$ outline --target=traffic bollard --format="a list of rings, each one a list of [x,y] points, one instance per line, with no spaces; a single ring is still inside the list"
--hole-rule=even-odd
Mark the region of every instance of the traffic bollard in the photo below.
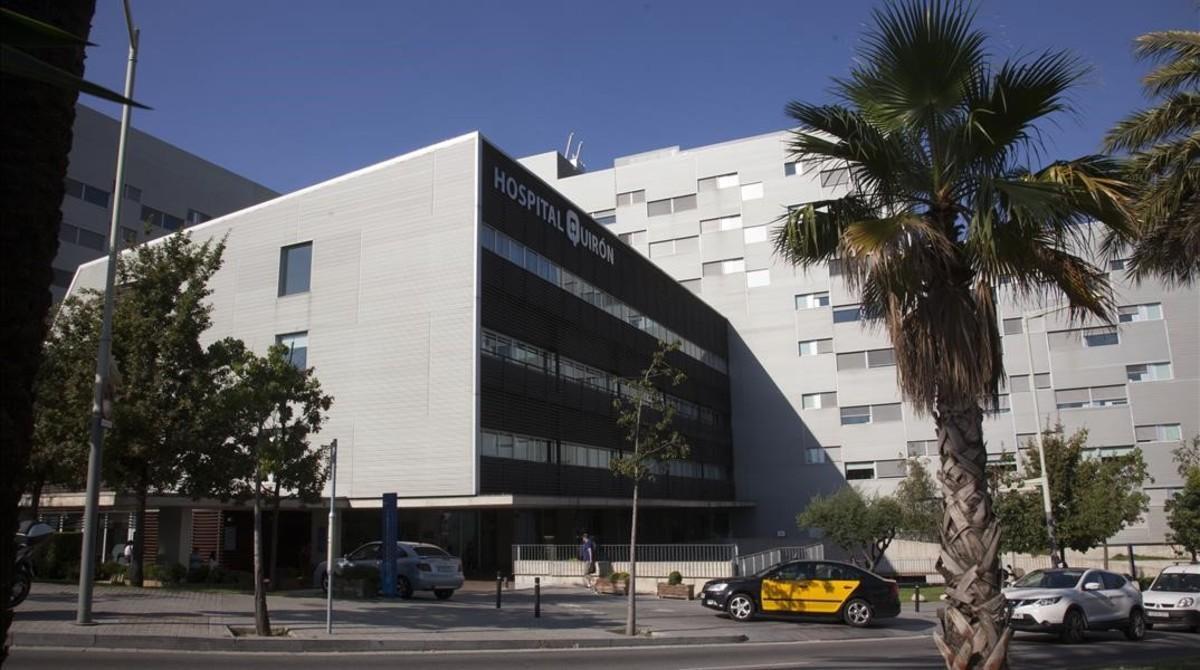
[[[534,602],[534,614],[535,618],[540,618],[540,577],[535,577],[534,590],[535,601]]]
[[[921,601],[920,588],[920,584],[916,583],[914,586],[914,591],[915,611],[920,613]]]
[[[501,596],[503,580],[502,574],[498,570],[496,580],[496,603],[495,608],[500,609],[501,607]]]

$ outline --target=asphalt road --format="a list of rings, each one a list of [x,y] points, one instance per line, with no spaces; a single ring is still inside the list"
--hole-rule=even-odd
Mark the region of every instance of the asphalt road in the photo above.
[[[12,670],[75,668],[126,670],[130,668],[170,668],[174,670],[210,670],[214,667],[303,670],[348,667],[360,669],[408,667],[436,670],[503,667],[507,670],[557,670],[565,667],[574,670],[667,670],[785,670],[791,668],[940,668],[942,664],[928,636],[828,642],[749,643],[727,645],[607,649],[448,653],[378,653],[354,654],[352,662],[345,654],[247,654],[37,649],[14,649],[6,666]],[[1018,635],[1010,659],[1011,668],[1066,668],[1077,669],[1143,665],[1160,660],[1175,660],[1178,668],[1200,667],[1200,634],[1154,630],[1142,643],[1127,642],[1119,633],[1092,633],[1087,644],[1067,646],[1043,636]]]

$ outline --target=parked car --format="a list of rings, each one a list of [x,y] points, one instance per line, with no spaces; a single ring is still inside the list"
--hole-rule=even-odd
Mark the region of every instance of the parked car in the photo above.
[[[1147,629],[1154,625],[1179,625],[1187,627],[1194,633],[1200,631],[1200,564],[1194,564],[1169,566],[1160,573],[1143,596],[1147,619]]]
[[[431,544],[397,541],[397,594],[404,599],[409,599],[415,591],[432,591],[439,600],[449,599],[464,583],[461,560],[451,555],[441,548]],[[335,576],[352,567],[380,568],[382,542],[368,542],[335,561]],[[323,591],[328,589],[328,572],[323,560],[314,571],[314,583],[319,585]]]
[[[775,565],[753,576],[713,580],[705,583],[701,591],[700,601],[703,606],[727,613],[733,619],[740,622],[750,621],[758,615],[775,616],[815,616],[840,619],[851,626],[864,627],[879,619],[898,616],[900,610],[899,591],[897,583],[850,564],[832,561],[805,561],[801,560]]]
[[[1083,642],[1088,630],[1120,629],[1131,640],[1143,640],[1147,626],[1141,593],[1136,583],[1120,575],[1103,570],[1062,568],[1032,571],[1003,591],[1008,606],[1010,627],[1016,630],[1057,634],[1065,642],[1074,643]]]

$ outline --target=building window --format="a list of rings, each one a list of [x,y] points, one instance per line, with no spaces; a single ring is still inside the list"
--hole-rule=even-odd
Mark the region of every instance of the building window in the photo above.
[[[866,352],[868,368],[895,367],[894,349],[889,348],[884,349],[870,350]]]
[[[1010,335],[1020,334],[1023,332],[1022,325],[1022,318],[1009,318],[1003,320],[1003,334]]]
[[[915,457],[932,456],[938,455],[938,445],[936,440],[921,440],[917,441],[907,441],[907,455],[911,458]]]
[[[70,178],[65,178],[65,194],[95,205],[106,208],[108,207],[110,196],[110,192]]]
[[[213,219],[210,215],[193,209],[187,209],[186,224],[190,226],[196,225]]]
[[[1047,389],[1051,388],[1051,377],[1050,373],[1035,373],[1034,378],[1035,388],[1040,389]]]
[[[601,210],[603,211],[592,212],[590,215],[597,224],[607,226],[616,223],[616,213],[614,209]]]
[[[731,274],[745,271],[745,261],[741,258],[705,263],[702,266],[702,276],[715,276]]]
[[[819,447],[809,447],[805,449],[805,463],[810,465],[817,464],[822,464],[827,462],[827,454],[825,448],[817,446]]]
[[[1106,461],[1116,459],[1129,454],[1134,450],[1129,446],[1115,446],[1113,447],[1088,448],[1082,449],[1082,455],[1086,458],[1098,459],[1102,461]]]
[[[128,227],[121,227],[123,241],[128,247],[136,244],[138,240],[138,235],[136,230]]]
[[[848,168],[838,168],[820,171],[820,183],[822,187],[831,188],[845,186],[850,183],[850,172]]]
[[[181,229],[184,224],[183,219],[154,208],[143,205],[141,209],[141,221],[145,224],[154,226],[173,231]]]
[[[1172,379],[1172,370],[1170,362],[1163,362],[1161,363],[1153,363],[1126,365],[1127,378],[1129,382],[1159,381]]]
[[[560,464],[603,469],[608,469],[611,458],[616,454],[615,450],[563,442],[560,446]]]
[[[307,331],[278,335],[276,336],[276,344],[281,344],[287,347],[289,351],[289,362],[297,368],[302,369],[307,369]]]
[[[764,197],[764,189],[762,181],[746,184],[741,186],[741,198],[745,201],[760,199]]]
[[[617,205],[618,207],[644,203],[645,201],[645,190],[638,190],[617,194]]]
[[[818,292],[816,293],[795,295],[795,304],[797,310],[813,309],[830,306],[829,292]]]
[[[142,196],[142,190],[127,183],[124,186],[124,197],[126,198],[140,203]]]
[[[701,278],[692,278],[694,279],[681,280],[679,283],[684,287],[698,294],[701,292]]]
[[[69,288],[74,276],[74,271],[61,269],[56,267],[51,269],[53,269],[53,276],[52,285],[62,288]]]
[[[59,235],[59,239],[66,242],[75,243],[77,242],[79,229],[75,226],[64,222],[60,224]]]
[[[634,231],[618,234],[618,238],[623,242],[630,246],[638,246],[646,244],[647,231],[642,230],[640,231]]]
[[[1162,320],[1162,312],[1161,303],[1148,303],[1137,305],[1122,306],[1118,308],[1119,322],[1123,323],[1153,320]]]
[[[836,367],[838,371],[843,371],[859,369],[866,369],[866,359],[864,351],[837,353],[836,362]]]
[[[1110,346],[1119,344],[1119,337],[1116,329],[1108,328],[1094,328],[1085,330],[1082,332],[1084,347],[1091,347]]]
[[[1177,423],[1171,424],[1160,424],[1135,426],[1135,440],[1140,443],[1147,442],[1177,442],[1182,440],[1182,434],[1181,425]]]
[[[986,414],[994,415],[1005,414],[1011,412],[1011,400],[1009,394],[995,394],[984,403],[983,409]]]
[[[750,271],[746,273],[747,283],[747,288],[754,288],[770,285],[770,273],[769,269],[763,269],[761,270]]]
[[[1059,410],[1116,406],[1122,406],[1127,404],[1127,396],[1124,384],[1098,387],[1071,389],[1064,389],[1055,391],[1056,406]]]
[[[745,228],[743,233],[744,239],[744,244],[748,244],[764,242],[768,241],[768,226],[756,226],[749,228]]]
[[[647,215],[651,217],[676,213],[696,209],[696,194],[691,194],[682,196],[654,201],[647,202]]]
[[[736,172],[699,179],[697,183],[697,191],[718,190],[740,186],[739,176]]]
[[[96,250],[104,250],[106,237],[102,234],[96,233],[83,228],[78,228],[78,244],[82,246]]]
[[[821,392],[823,393],[802,394],[802,408],[806,410],[814,409],[831,408],[837,406],[837,396],[836,392]]]
[[[846,305],[833,308],[833,323],[845,323],[859,321],[862,317],[860,305]]]
[[[799,356],[811,356],[823,354],[832,353],[833,349],[832,338],[809,340],[799,342]]]
[[[845,464],[845,476],[846,480],[871,480],[876,478],[876,468],[874,462],[849,462]]]
[[[698,235],[689,237],[650,243],[649,246],[649,254],[651,258],[655,258],[686,253],[694,253],[700,251],[700,239]]]
[[[841,425],[851,425],[892,421],[898,421],[902,419],[901,405],[896,403],[845,407],[841,408]]]
[[[68,177],[64,181],[65,195],[79,199],[83,198],[84,187],[83,183]]]
[[[841,407],[841,424],[846,425],[865,424],[871,422],[871,410],[870,406],[851,406],[851,407]]]
[[[800,163],[795,161],[784,162],[784,172],[785,176],[794,176],[802,172]]]
[[[1129,265],[1129,259],[1114,259],[1109,261],[1108,266],[1110,272],[1112,272],[1126,269]]]
[[[703,220],[700,222],[701,232],[706,233],[733,230],[742,228],[742,217],[739,215],[733,215],[724,217]]]
[[[552,442],[547,439],[496,431],[484,430],[481,434],[480,455],[485,456],[544,463],[553,461],[553,453]]]
[[[312,252],[312,242],[306,242],[281,248],[280,257],[279,284],[279,295],[283,296],[308,292],[310,287]]]

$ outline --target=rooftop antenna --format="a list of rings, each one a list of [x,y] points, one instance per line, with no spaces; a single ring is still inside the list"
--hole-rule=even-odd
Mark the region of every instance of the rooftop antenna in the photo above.
[[[567,139],[566,148],[563,155],[569,159],[570,159],[572,140],[573,142],[574,133],[575,132],[571,131]]]
[[[582,152],[583,141],[581,140],[577,145],[573,156],[568,156],[568,161],[578,170],[583,170],[585,167],[580,158],[581,150]]]

